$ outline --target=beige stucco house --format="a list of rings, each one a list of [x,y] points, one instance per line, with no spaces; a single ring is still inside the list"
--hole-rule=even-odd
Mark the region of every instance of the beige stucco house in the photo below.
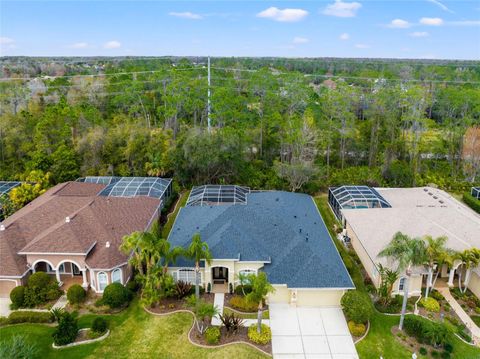
[[[60,285],[77,283],[98,293],[102,293],[105,287],[112,282],[127,283],[131,275],[131,269],[128,264],[129,255],[121,252],[119,248],[123,237],[135,231],[144,231],[157,219],[164,200],[171,194],[171,180],[151,178],[88,177],[79,181],[59,184],[6,219],[0,225],[0,296],[7,296],[14,287],[25,283],[31,273],[43,271],[55,276]]]
[[[446,236],[448,240],[446,246],[457,251],[462,251],[469,248],[480,248],[480,216],[444,191],[430,187],[410,188],[379,188],[373,189],[363,186],[343,186],[347,188],[330,189],[329,204],[336,215],[342,222],[344,226],[342,236],[353,248],[361,260],[366,271],[376,287],[380,285],[381,280],[378,270],[378,263],[396,269],[396,262],[378,256],[379,252],[384,249],[391,240],[396,232],[401,232],[412,237],[422,237],[428,235],[435,237]],[[459,272],[462,271],[462,281],[466,278],[466,271],[460,261],[456,261],[451,269],[444,265],[440,270],[439,277],[446,281],[450,286],[458,285]],[[409,286],[409,295],[419,295],[426,283],[428,272],[423,266],[414,269]],[[476,295],[480,296],[480,270],[476,267],[472,272],[467,285]],[[405,279],[400,272],[400,277],[394,285],[393,294],[402,294]]]
[[[269,302],[278,302],[294,304],[302,306],[338,306],[344,291],[355,288],[312,198],[308,195],[278,191],[251,191],[247,188],[235,186],[200,186],[193,189],[185,207],[181,209],[173,226],[169,238],[172,245],[186,247],[190,244],[193,234],[199,233],[203,241],[207,242],[213,257],[211,263],[201,262],[201,284],[205,289],[209,284],[213,290],[226,292],[239,285],[238,274],[265,272],[276,291],[268,297]],[[175,279],[195,283],[194,263],[181,257],[169,271]]]

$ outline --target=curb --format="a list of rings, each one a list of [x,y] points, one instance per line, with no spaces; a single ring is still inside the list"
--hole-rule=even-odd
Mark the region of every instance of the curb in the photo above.
[[[104,340],[105,339],[109,336],[110,332],[111,331],[107,329],[107,332],[103,335],[100,337],[79,342],[67,344],[62,346],[58,346],[53,343],[52,342],[52,347],[55,349],[60,349],[77,346],[80,345],[92,343]],[[82,328],[84,329],[80,329],[79,332],[82,331],[86,331],[90,329],[91,328]]]
[[[238,344],[245,344],[253,348],[270,357],[273,355],[267,352],[266,352],[252,344],[248,342],[242,341],[237,341],[219,345],[212,345],[208,346],[194,342],[191,338],[191,334],[194,329],[195,324],[195,316],[193,312],[185,309],[173,311],[168,313],[156,313],[151,311],[144,307],[143,308],[146,312],[153,315],[162,316],[167,316],[171,314],[180,313],[190,313],[194,318],[194,320],[190,329],[187,336],[190,343],[195,346],[202,348],[207,348],[207,349],[227,347],[228,346]]]

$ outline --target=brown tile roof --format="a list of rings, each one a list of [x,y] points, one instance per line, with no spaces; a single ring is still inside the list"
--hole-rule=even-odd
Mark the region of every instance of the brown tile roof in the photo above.
[[[118,250],[123,236],[137,230],[144,230],[151,219],[160,202],[158,199],[146,197],[122,198],[103,197],[95,195],[105,186],[96,184],[76,182],[70,182],[56,186],[8,218],[2,223],[5,227],[5,231],[0,231],[0,276],[16,276],[21,275],[28,269],[25,256],[16,253],[86,253],[94,247],[87,257],[87,264],[93,268],[110,268],[125,262],[127,257]],[[105,247],[108,240],[110,247]],[[71,221],[66,222],[67,215]]]

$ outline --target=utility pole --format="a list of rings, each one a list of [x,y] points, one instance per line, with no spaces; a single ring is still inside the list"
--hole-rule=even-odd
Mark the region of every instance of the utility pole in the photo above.
[[[211,125],[210,110],[211,112],[210,103],[210,87],[211,83],[210,66],[210,56],[208,56],[208,87],[207,106],[207,127],[209,134],[211,130]]]

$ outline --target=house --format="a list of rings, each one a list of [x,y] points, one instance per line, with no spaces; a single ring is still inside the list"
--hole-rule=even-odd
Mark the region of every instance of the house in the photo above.
[[[459,251],[475,247],[480,249],[480,216],[444,191],[430,187],[408,188],[372,188],[364,186],[344,186],[336,188],[331,188],[329,192],[329,203],[337,218],[342,222],[344,230],[343,234],[346,242],[350,244],[356,252],[361,260],[365,269],[377,288],[381,281],[378,270],[379,263],[396,270],[396,263],[378,255],[388,244],[398,231],[413,237],[422,237],[428,235],[435,237],[446,236],[448,240],[446,246],[454,250]],[[460,261],[455,261],[451,269],[444,265],[440,270],[440,278],[444,278],[450,286],[454,285],[458,279],[460,271],[465,280],[465,270]],[[427,268],[419,267],[414,269],[409,288],[409,295],[419,295],[427,278]],[[467,286],[480,298],[480,269],[476,267]],[[394,285],[393,294],[402,294],[405,279],[401,276]]]
[[[165,201],[171,194],[171,180],[154,177],[87,177],[77,181],[58,184],[36,199],[0,223],[0,296],[8,296],[10,291],[16,286],[25,284],[29,275],[37,271],[44,271],[55,276],[60,284],[80,283],[85,288],[90,287],[95,293],[102,293],[107,284],[114,282],[127,283],[132,272],[128,265],[128,256],[118,249],[124,236],[133,232],[146,230],[157,217]]]
[[[194,234],[199,233],[201,237],[208,245],[213,257],[211,264],[201,261],[201,285],[206,288],[210,284],[214,292],[226,292],[239,284],[238,278],[239,274],[266,272],[276,291],[268,297],[270,303],[280,302],[308,306],[314,305],[319,306],[339,305],[344,291],[355,288],[352,281],[332,240],[312,198],[305,194],[276,191],[252,191],[248,188],[237,186],[218,186],[208,185],[193,188],[185,207],[181,208],[168,239],[175,246],[188,247]],[[195,283],[194,262],[181,257],[169,271],[175,279]]]

